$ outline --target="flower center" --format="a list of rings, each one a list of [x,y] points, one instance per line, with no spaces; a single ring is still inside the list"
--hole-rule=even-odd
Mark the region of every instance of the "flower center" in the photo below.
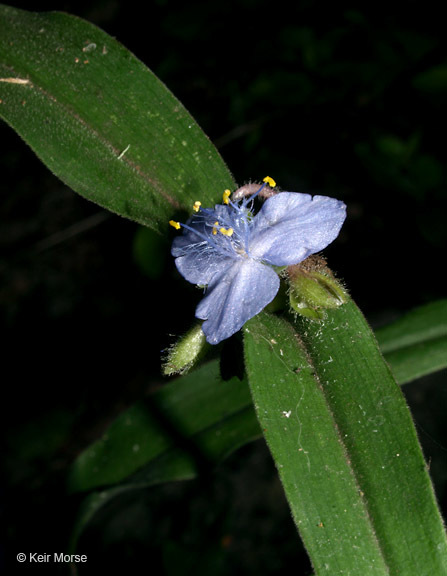
[[[182,228],[191,233],[191,243],[187,249],[196,249],[201,251],[210,248],[227,257],[235,257],[248,256],[248,248],[251,228],[253,219],[252,208],[254,199],[263,189],[267,185],[273,188],[277,185],[274,180],[267,176],[258,190],[253,194],[235,203],[230,200],[231,192],[228,188],[223,192],[222,205],[217,205],[214,209],[202,208],[201,201],[196,201],[192,208],[197,215],[193,215],[186,224],[172,220],[168,223],[178,230]]]

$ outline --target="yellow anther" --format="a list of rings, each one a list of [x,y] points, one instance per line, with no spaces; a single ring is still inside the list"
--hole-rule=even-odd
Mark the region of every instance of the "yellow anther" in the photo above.
[[[226,189],[223,194],[223,203],[225,204],[229,204],[229,198],[231,194],[231,191],[228,189]]]
[[[201,204],[201,202],[200,201],[196,201],[193,206],[193,210],[196,212],[198,212],[200,208]]]
[[[217,220],[214,224],[213,229],[213,235],[216,235],[218,230],[217,229],[218,224],[219,224]]]
[[[219,230],[222,234],[229,237],[233,235],[234,231],[234,229],[232,228],[226,229],[222,227]]]
[[[267,183],[269,186],[273,188],[276,187],[276,183],[274,179],[268,176],[266,176],[263,180],[263,182]]]
[[[181,227],[180,223],[172,220],[171,221],[170,219],[169,224],[177,230],[179,230]]]

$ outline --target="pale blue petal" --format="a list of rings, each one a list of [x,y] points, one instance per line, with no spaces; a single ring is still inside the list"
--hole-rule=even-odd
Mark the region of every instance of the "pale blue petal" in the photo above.
[[[278,291],[280,282],[277,274],[272,268],[250,259],[247,258],[233,261],[233,265],[215,276],[209,285],[205,296],[196,308],[196,317],[205,320],[201,328],[206,336],[207,341],[211,344],[216,344],[234,334],[244,325],[246,321],[258,314],[264,307],[272,301]]]
[[[192,249],[190,252],[176,258],[175,263],[178,270],[185,279],[191,283],[203,286],[208,285],[213,279],[216,274],[221,275],[236,262],[234,258],[223,258],[214,251],[205,246],[202,250]]]
[[[336,238],[346,217],[346,207],[344,203],[333,198],[290,192],[282,192],[266,200],[259,213],[255,217],[254,228],[250,239],[249,254],[252,258],[278,266],[285,266],[299,263],[310,255],[322,250]]]
[[[230,219],[230,206],[217,205],[214,210],[208,209],[201,210],[199,214],[194,216],[187,221],[188,228],[184,228],[183,233],[175,238],[172,245],[171,254],[176,258],[175,262],[178,270],[186,280],[194,284],[207,285],[212,279],[216,273],[226,269],[238,256],[232,247],[231,239],[213,234],[213,228],[216,221],[221,225],[225,226]]]

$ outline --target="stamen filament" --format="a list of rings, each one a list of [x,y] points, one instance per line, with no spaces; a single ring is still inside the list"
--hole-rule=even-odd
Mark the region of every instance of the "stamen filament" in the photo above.
[[[259,195],[259,194],[265,187],[267,183],[268,182],[264,182],[261,186],[257,191],[247,199],[244,199],[244,203],[246,200],[247,204],[250,200],[250,202]]]
[[[172,220],[168,222],[172,226],[177,230],[181,229],[179,228],[184,228],[192,232],[196,235],[201,238],[206,242],[208,243],[211,239],[206,235],[202,233],[190,226],[189,225]],[[217,234],[217,230],[214,226],[213,232],[213,234]],[[218,225],[218,221],[217,223],[216,221],[215,226]]]

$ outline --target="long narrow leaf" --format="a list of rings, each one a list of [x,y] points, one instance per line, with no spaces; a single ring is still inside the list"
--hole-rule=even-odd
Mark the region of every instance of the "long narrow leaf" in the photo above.
[[[383,575],[388,574],[386,563],[378,542],[359,483],[345,449],[343,436],[337,428],[337,423],[305,350],[296,332],[288,322],[265,314],[261,314],[246,325],[245,332],[246,365],[257,414],[280,475],[294,518],[317,574],[360,574]]]
[[[69,488],[75,492],[94,489],[83,502],[71,536],[70,551],[75,550],[79,536],[97,512],[111,500],[127,491],[140,489],[163,482],[184,480],[196,477],[202,466],[214,465],[242,445],[262,436],[254,411],[247,383],[236,378],[226,381],[220,378],[218,361],[213,361],[203,366],[190,375],[179,378],[158,391],[145,402],[133,406],[118,417],[102,437],[83,452],[73,464],[69,476]]]
[[[317,574],[363,574],[386,573],[412,576],[416,574],[442,574],[447,572],[447,540],[411,417],[400,390],[383,360],[371,331],[353,302],[348,302],[336,310],[331,310],[323,323],[300,319],[296,331],[289,325],[262,314],[248,323],[245,336],[248,374],[258,416],[279,471],[296,522],[308,550]],[[375,562],[368,567],[358,567],[372,557]],[[344,502],[348,494],[351,504]]]
[[[217,151],[190,115],[160,80],[132,54],[115,40],[93,25],[76,17],[61,13],[32,13],[0,5],[0,116],[16,130],[50,169],[75,191],[111,211],[159,230],[166,230],[169,219],[181,209],[190,209],[196,199],[209,206],[218,198],[224,188],[233,186],[232,177]]]
[[[441,300],[420,307],[411,311],[395,322],[376,331],[376,336],[382,352],[390,366],[394,375],[399,383],[405,383],[425,375],[447,367],[447,300]]]
[[[133,406],[117,418],[102,437],[83,452],[73,464],[69,478],[69,486],[72,491],[83,491],[118,483],[133,475],[129,481],[136,484],[145,484],[182,479],[194,476],[201,464],[217,462],[238,447],[260,435],[259,427],[252,409],[250,394],[246,382],[233,378],[225,382],[220,378],[218,361],[212,361],[191,374],[166,385],[148,399]]]

